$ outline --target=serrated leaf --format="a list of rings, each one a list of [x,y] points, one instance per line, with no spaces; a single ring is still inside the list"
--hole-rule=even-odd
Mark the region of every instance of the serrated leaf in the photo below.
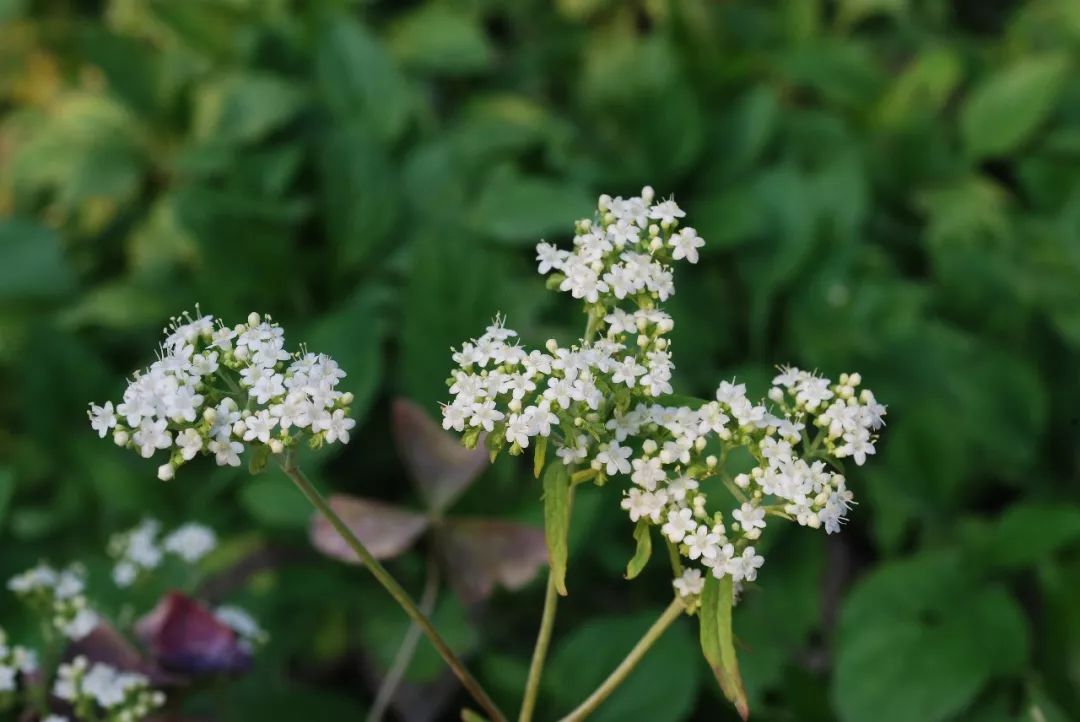
[[[698,612],[700,624],[700,640],[702,651],[727,699],[734,704],[741,717],[745,720],[749,715],[748,701],[743,686],[735,652],[731,621],[731,612],[733,600],[733,584],[730,575],[718,580],[708,573],[701,597],[701,605]]]
[[[406,399],[395,399],[393,406],[393,427],[395,442],[412,479],[431,510],[438,512],[450,506],[481,473],[489,464],[486,451],[483,447],[467,450],[454,435],[448,433],[432,420],[420,406]]]
[[[542,476],[545,525],[545,537],[552,577],[559,595],[567,596],[565,581],[568,552],[568,537],[572,499],[569,473],[566,466],[560,462],[550,463]]]
[[[651,556],[652,551],[651,526],[646,519],[642,518],[637,523],[633,535],[637,543],[635,554],[628,563],[625,578],[630,579],[636,578],[644,568]]]
[[[1059,98],[1070,69],[1069,59],[1061,55],[1045,55],[1026,58],[992,75],[975,88],[967,99],[960,113],[960,131],[968,155],[975,158],[1007,154],[1026,142],[1050,114]]]
[[[449,569],[451,582],[466,603],[474,603],[489,598],[497,584],[511,591],[519,589],[533,580],[548,558],[542,529],[509,521],[466,518],[447,518],[439,528],[439,550]]]
[[[336,493],[329,498],[330,505],[350,530],[364,545],[376,559],[388,559],[400,555],[410,548],[431,523],[427,516],[390,504]],[[311,516],[310,537],[313,546],[328,556],[351,563],[360,563],[355,554],[330,523],[320,514],[316,512]]]

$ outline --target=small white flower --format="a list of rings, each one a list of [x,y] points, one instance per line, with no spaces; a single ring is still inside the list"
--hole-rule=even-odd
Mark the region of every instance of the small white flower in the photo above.
[[[673,585],[681,597],[686,597],[699,594],[703,591],[705,580],[700,570],[695,568],[689,568],[684,570],[683,574],[679,577],[673,580]]]
[[[192,563],[196,562],[217,547],[217,538],[215,533],[207,527],[196,523],[186,523],[164,538],[163,547],[168,551],[182,558],[185,562]]]
[[[91,404],[88,414],[91,422],[91,426],[94,431],[98,432],[100,438],[104,438],[117,424],[117,419],[112,402],[107,400],[104,405],[100,406]]]

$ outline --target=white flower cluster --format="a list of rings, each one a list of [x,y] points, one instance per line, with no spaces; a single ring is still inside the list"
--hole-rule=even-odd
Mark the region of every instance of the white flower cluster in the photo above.
[[[36,671],[38,666],[36,653],[24,647],[8,645],[6,633],[0,627],[0,710],[6,709],[13,700],[14,693],[18,690],[19,674],[28,675]]]
[[[251,614],[238,606],[230,605],[224,605],[216,608],[213,613],[217,619],[235,632],[240,641],[241,646],[248,651],[267,642],[269,638],[268,633],[262,628]]]
[[[85,657],[79,656],[69,663],[61,664],[57,671],[57,677],[52,690],[55,697],[71,704],[78,719],[103,719],[112,722],[135,722],[146,717],[165,703],[165,696],[162,692],[151,688],[149,679],[141,674],[121,671],[102,663],[90,664]]]
[[[128,587],[136,581],[142,572],[158,568],[167,554],[172,554],[190,565],[196,563],[216,548],[218,539],[212,529],[197,523],[185,523],[164,537],[160,539],[161,523],[153,519],[147,519],[127,532],[116,534],[110,539],[108,549],[110,555],[116,562],[112,573],[113,581],[120,587]]]
[[[66,637],[73,640],[82,639],[96,627],[99,621],[97,613],[90,609],[85,594],[85,573],[81,567],[74,565],[62,570],[57,570],[46,564],[42,563],[8,580],[8,589],[35,610],[45,616],[54,628]]]
[[[92,427],[102,438],[110,434],[117,445],[137,450],[146,459],[160,450],[169,450],[170,460],[159,467],[158,476],[163,480],[172,479],[178,467],[200,454],[213,455],[218,465],[238,466],[248,445],[262,444],[270,453],[279,454],[306,436],[313,447],[336,442],[347,443],[355,421],[347,416],[353,395],[336,389],[345,372],[327,355],[304,352],[293,354],[286,350],[283,330],[267,316],[252,313],[245,322],[229,328],[209,315],[174,318],[161,347],[158,360],[142,372],[137,372],[125,391],[121,404],[91,405],[88,413]]]
[[[540,274],[550,274],[548,284],[584,301],[589,320],[585,337],[567,348],[550,339],[544,351],[524,349],[499,317],[484,333],[454,352],[455,369],[449,382],[453,400],[443,408],[443,427],[464,433],[465,445],[474,446],[485,431],[488,448],[519,454],[538,438],[538,456],[552,443],[561,462],[575,471],[575,481],[629,477],[621,505],[632,521],[655,526],[691,565],[674,582],[683,597],[701,593],[704,571],[739,582],[753,581],[764,561],[754,548],[769,515],[793,520],[802,525],[837,532],[853,499],[837,461],[850,457],[860,466],[871,453],[886,412],[856,374],[843,374],[838,383],[795,368],[782,368],[766,401],[752,402],[742,384],[722,382],[711,402],[671,396],[673,366],[668,335],[675,324],[658,306],[674,293],[672,261],[697,262],[702,240],[692,228],[678,228],[683,212],[671,199],[654,203],[654,192],[649,187],[632,199],[600,197],[596,221],[577,221],[572,251],[540,242],[537,257]],[[708,508],[706,481],[729,491],[737,505],[727,513]],[[725,468],[730,451],[742,447],[753,462],[736,471]]]

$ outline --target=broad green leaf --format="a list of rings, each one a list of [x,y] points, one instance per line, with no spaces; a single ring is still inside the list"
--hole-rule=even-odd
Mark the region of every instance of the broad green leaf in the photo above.
[[[640,519],[637,524],[633,535],[637,543],[635,554],[628,563],[625,575],[626,579],[633,579],[638,576],[645,566],[651,556],[652,549],[651,526],[646,519]]]
[[[570,522],[572,500],[570,480],[567,467],[560,462],[551,462],[542,477],[545,525],[545,535],[552,577],[560,595],[566,596],[567,592],[565,582],[568,551],[567,538]]]
[[[898,127],[914,121],[933,116],[940,111],[962,78],[962,67],[955,51],[947,46],[932,49],[918,56],[899,76],[877,106],[876,113],[879,122],[888,127]]]
[[[988,549],[982,550],[988,555],[990,563],[1007,568],[1014,568],[1035,563],[1048,557],[1056,551],[1080,541],[1080,508],[1071,505],[1036,503],[1029,503],[1012,507],[1004,512],[993,530]]]
[[[194,132],[198,138],[209,141],[246,143],[259,140],[293,119],[303,109],[306,99],[302,87],[286,78],[263,73],[237,72],[222,77],[212,83],[201,85],[196,98]]]
[[[662,635],[621,685],[587,718],[592,722],[623,722],[629,720],[656,722],[678,722],[689,718],[700,688],[699,663],[689,625],[680,618]],[[580,703],[609,675],[656,619],[658,611],[622,616],[607,614],[578,626],[554,646],[543,680],[546,696],[552,700],[560,716]]]
[[[361,120],[369,124],[381,139],[392,140],[400,136],[413,114],[414,102],[412,91],[397,65],[376,36],[365,26],[343,12],[328,14],[320,24],[316,47],[316,73],[321,95],[329,111],[340,121]]]
[[[1044,55],[1027,57],[987,78],[975,88],[965,102],[960,115],[960,129],[965,148],[970,158],[980,158],[1008,154],[1026,142],[1051,113],[1057,103],[1070,70],[1069,58],[1061,55]]]
[[[733,601],[733,582],[729,575],[718,581],[712,574],[707,574],[699,608],[700,640],[702,651],[727,699],[733,703],[744,721],[749,715],[749,708],[735,652],[731,621],[731,613]]]
[[[240,504],[254,520],[265,527],[286,530],[300,530],[307,526],[312,512],[311,507],[289,479],[276,471],[247,480],[240,488],[239,496]]]
[[[444,4],[429,3],[420,6],[396,23],[390,33],[389,44],[394,53],[405,64],[431,74],[446,75],[458,75],[471,73],[485,69],[491,63],[494,53],[479,18]]]
[[[46,299],[63,295],[73,288],[75,281],[75,276],[66,257],[59,237],[55,232],[26,220],[16,219],[0,220],[0,303],[16,301]]]
[[[396,171],[389,155],[371,129],[363,123],[354,123],[327,131],[321,139],[318,165],[323,213],[329,237],[337,252],[338,257],[347,269],[362,268],[378,258],[380,251],[391,245],[390,235],[399,216],[401,205]]]
[[[565,181],[521,175],[508,169],[502,169],[489,176],[471,212],[471,222],[478,232],[485,233],[500,241],[531,246],[546,234],[566,235],[572,232],[574,220],[591,216],[595,202],[591,195],[582,188]]]
[[[961,556],[945,552],[885,565],[861,583],[849,597],[842,611],[833,695],[842,720],[855,722],[870,718],[884,722],[899,722],[916,719],[931,722],[949,719],[969,705],[987,684],[997,677],[1012,675],[1025,667],[1028,653],[1028,634],[1024,616],[1014,600],[1000,587],[981,585],[967,573]]]

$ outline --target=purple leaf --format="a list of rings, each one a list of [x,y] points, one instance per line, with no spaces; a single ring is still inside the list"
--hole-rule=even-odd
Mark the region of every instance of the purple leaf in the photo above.
[[[488,453],[481,443],[473,450],[465,449],[455,435],[447,433],[416,404],[405,399],[396,399],[393,406],[394,435],[400,453],[408,470],[429,508],[437,512],[444,510],[474,481],[488,464]]]
[[[136,631],[152,656],[165,670],[191,675],[241,672],[247,670],[251,661],[250,650],[243,645],[233,630],[222,622],[203,604],[179,592],[171,592],[160,601],[156,608],[137,623]]]
[[[547,561],[547,552],[543,531],[538,528],[509,521],[468,518],[450,518],[440,525],[441,540],[440,551],[450,571],[450,578],[460,596],[468,603],[480,601],[490,596],[496,583],[510,590],[519,589],[532,580]]]
[[[338,494],[330,497],[329,504],[347,526],[369,550],[376,559],[388,559],[399,555],[411,547],[416,540],[429,526],[429,519],[424,515],[396,506],[372,500]],[[320,514],[316,513],[312,518],[310,533],[311,543],[324,554],[349,563],[360,563],[355,554],[330,523]]]

